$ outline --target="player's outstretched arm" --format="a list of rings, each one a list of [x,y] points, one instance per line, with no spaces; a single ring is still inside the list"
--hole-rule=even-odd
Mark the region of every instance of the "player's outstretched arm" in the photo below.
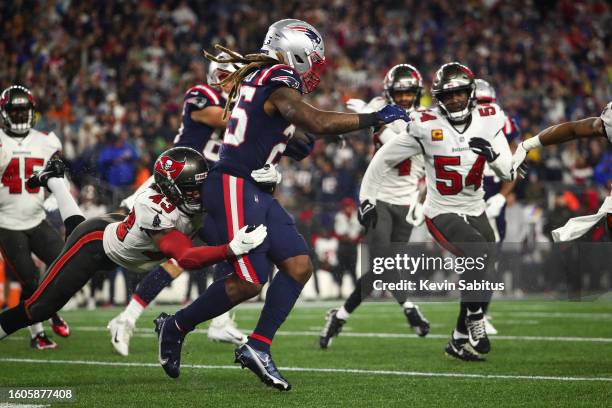
[[[606,108],[600,117],[592,117],[580,120],[558,124],[545,129],[535,136],[520,143],[517,148],[513,156],[512,161],[513,168],[517,171],[525,159],[528,152],[539,147],[564,143],[573,140],[585,138],[602,137],[611,136],[606,134],[606,129],[607,125],[604,121],[607,115],[612,116],[610,109],[611,102]],[[612,118],[610,118],[610,126],[612,129]]]
[[[174,259],[181,268],[189,270],[197,269],[216,264],[221,261],[237,257],[247,253],[261,244],[264,240],[267,234],[267,230],[265,226],[261,225],[249,231],[246,225],[240,230],[236,234],[234,238],[229,244],[216,246],[200,246],[194,247],[190,238],[183,233],[175,229],[169,229],[157,231],[147,231],[154,241],[159,250],[169,259]]]
[[[266,101],[267,109],[278,112],[288,121],[307,132],[320,135],[325,134],[339,134],[369,127],[382,125],[401,119],[408,121],[408,116],[402,109],[395,106],[386,106],[378,112],[357,114],[326,111],[320,110],[302,100],[302,95],[295,89],[284,87],[276,90]]]

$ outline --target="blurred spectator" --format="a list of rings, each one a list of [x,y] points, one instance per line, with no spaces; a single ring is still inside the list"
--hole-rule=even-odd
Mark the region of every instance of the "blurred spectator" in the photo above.
[[[334,224],[334,232],[339,242],[337,254],[338,262],[333,272],[340,287],[342,284],[342,277],[346,272],[350,275],[355,285],[357,280],[356,274],[357,252],[357,244],[361,236],[362,227],[358,220],[357,213],[357,206],[354,200],[348,197],[341,200],[341,210],[335,215]]]
[[[112,186],[117,187],[126,187],[133,183],[135,177],[136,163],[138,155],[133,145],[128,142],[128,135],[126,131],[122,131],[118,136],[112,132],[106,133],[106,145],[100,152],[97,162],[98,171],[102,179]]]

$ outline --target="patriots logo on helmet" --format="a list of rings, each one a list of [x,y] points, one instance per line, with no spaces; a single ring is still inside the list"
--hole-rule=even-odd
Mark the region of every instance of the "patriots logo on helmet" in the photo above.
[[[322,39],[312,30],[307,27],[299,25],[300,26],[294,26],[288,27],[292,30],[304,33],[314,44],[319,45],[322,41]]]
[[[301,86],[300,82],[295,78],[291,76],[278,76],[273,78],[272,77],[271,81],[276,81],[284,83],[288,86],[292,88],[297,89],[299,90]]]
[[[155,171],[160,173],[170,178],[175,179],[179,176],[183,169],[185,165],[185,161],[180,162],[174,160],[167,156],[162,156],[156,163],[155,167]]]

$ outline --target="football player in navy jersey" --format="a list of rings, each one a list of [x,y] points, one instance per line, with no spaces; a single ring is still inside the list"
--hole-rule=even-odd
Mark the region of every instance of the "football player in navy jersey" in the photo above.
[[[241,67],[242,64],[211,61],[207,74],[207,84],[200,84],[192,87],[185,93],[181,126],[174,140],[174,146],[189,147],[203,154],[210,167],[219,159],[219,150],[221,146],[220,136],[228,123],[223,114],[228,95],[232,87],[232,83],[220,84],[229,75]],[[125,310],[110,320],[107,327],[110,333],[111,343],[116,352],[123,356],[128,356],[130,340],[136,323],[146,308],[166,286],[182,273],[183,269],[170,261],[158,266],[142,279]],[[238,330],[234,321],[227,312],[215,317],[208,328],[208,338],[214,341],[230,342],[239,345],[247,341],[246,335]],[[314,139],[300,139],[294,138],[283,154],[300,161],[309,154],[313,147]],[[280,175],[274,166],[266,166],[252,174],[262,188],[271,189],[280,181]],[[154,181],[152,176],[131,196],[123,200],[121,206],[130,211],[137,195],[144,189],[148,188]],[[199,234],[205,242],[216,241],[216,232],[213,224],[207,221]],[[223,262],[214,267],[213,276],[215,280],[225,276],[233,268]],[[219,53],[216,58],[229,58],[227,53]]]
[[[315,135],[340,134],[409,118],[404,110],[396,106],[386,106],[377,112],[356,114],[322,111],[303,101],[302,94],[312,92],[320,81],[320,75],[325,62],[323,39],[313,26],[300,20],[285,19],[271,25],[259,53],[244,56],[222,47],[217,48],[228,53],[230,58],[221,60],[206,52],[207,58],[221,62],[241,63],[245,65],[220,82],[233,84],[225,110],[233,103],[218,162],[214,165],[202,187],[203,194],[220,198],[204,205],[209,217],[214,221],[220,241],[232,237],[243,225],[266,224],[268,237],[256,251],[233,262],[233,274],[215,282],[195,301],[172,316],[162,314],[156,321],[159,337],[160,363],[170,377],[179,376],[181,346],[185,336],[198,324],[225,312],[237,304],[258,294],[267,280],[273,264],[280,269],[271,282],[259,320],[247,343],[235,350],[236,361],[256,374],[263,382],[280,390],[288,390],[292,387],[281,375],[271,357],[270,348],[274,335],[289,314],[312,272],[307,244],[297,230],[293,219],[270,194],[255,183],[252,172],[266,165],[277,163],[293,136],[296,127]]]

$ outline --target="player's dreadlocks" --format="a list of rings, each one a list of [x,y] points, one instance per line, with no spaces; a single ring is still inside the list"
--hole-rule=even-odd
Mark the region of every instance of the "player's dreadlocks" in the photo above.
[[[230,74],[218,83],[212,84],[208,84],[219,86],[231,83],[232,87],[227,100],[223,113],[223,119],[225,119],[230,106],[232,105],[237,94],[240,84],[245,77],[253,70],[267,65],[279,63],[284,63],[284,59],[281,53],[277,53],[278,59],[275,59],[265,54],[261,53],[242,55],[223,46],[217,44],[213,47],[219,51],[227,53],[230,58],[220,58],[204,50],[204,56],[209,60],[219,63],[244,64],[241,68]]]

